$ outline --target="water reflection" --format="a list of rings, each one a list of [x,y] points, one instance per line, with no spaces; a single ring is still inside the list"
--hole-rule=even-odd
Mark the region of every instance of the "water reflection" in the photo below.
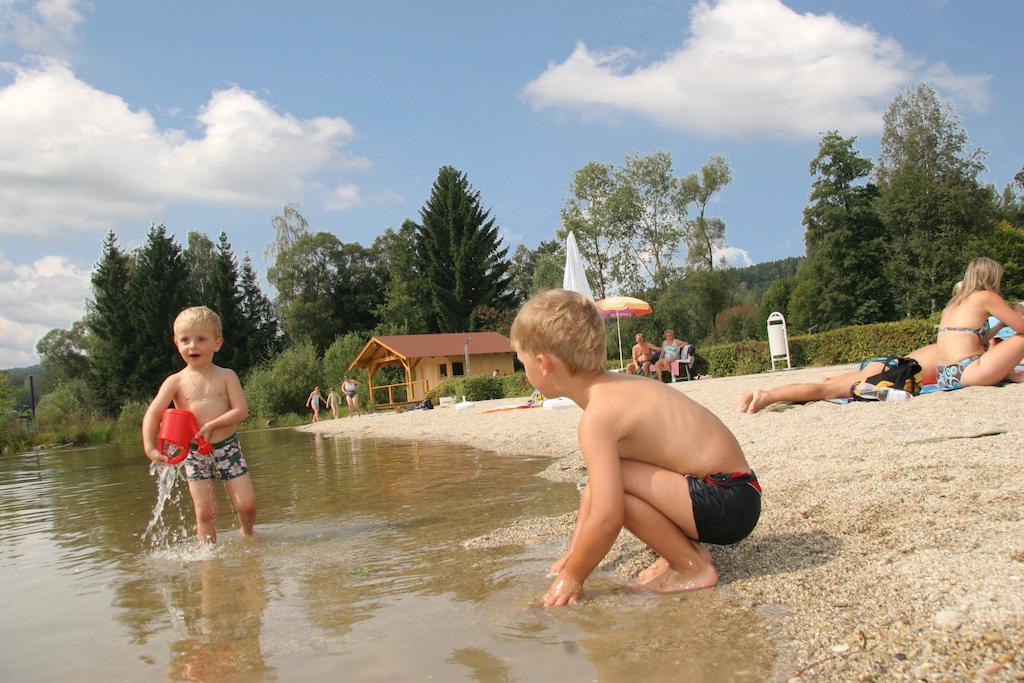
[[[182,614],[179,628],[182,636],[170,646],[170,660],[166,672],[167,679],[205,681],[244,677],[264,676],[274,670],[265,663],[260,641],[264,611],[268,603],[260,556],[249,552],[229,559],[217,557],[199,563],[198,600],[190,594],[197,587],[193,577],[186,574],[179,577],[170,588],[179,601],[172,606]]]
[[[406,444],[377,440],[333,439],[281,430],[241,435],[259,501],[258,540],[239,539],[232,516],[222,515],[216,548],[170,540],[153,548],[141,539],[156,497],[156,486],[136,445],[0,460],[0,603],[6,618],[0,625],[0,640],[16,655],[0,665],[7,680],[82,678],[113,680],[321,679],[337,677],[337,671],[364,680],[424,679],[494,681],[526,680],[751,679],[770,677],[773,652],[761,621],[741,604],[716,591],[680,598],[643,598],[623,592],[619,580],[601,575],[588,583],[588,600],[577,608],[552,612],[536,608],[535,598],[548,586],[544,573],[557,547],[464,549],[460,543],[521,517],[561,514],[576,506],[574,486],[545,482],[532,475],[547,464],[425,442]],[[164,511],[165,522],[189,530],[192,516],[187,494]],[[732,652],[757,652],[753,661],[735,659]],[[222,509],[231,509],[222,491]]]

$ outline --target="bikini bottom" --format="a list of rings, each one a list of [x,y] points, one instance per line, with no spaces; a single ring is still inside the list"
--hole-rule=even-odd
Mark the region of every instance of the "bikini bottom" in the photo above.
[[[953,364],[947,365],[938,365],[938,374],[936,383],[939,388],[945,390],[953,390],[963,388],[962,377],[967,367],[980,358],[982,354],[976,354],[967,357]]]

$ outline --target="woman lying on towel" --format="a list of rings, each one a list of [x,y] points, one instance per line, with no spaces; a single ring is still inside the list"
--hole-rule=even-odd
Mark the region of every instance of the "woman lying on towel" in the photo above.
[[[999,263],[986,257],[977,257],[969,263],[961,287],[956,290],[942,313],[938,336],[938,373],[937,384],[944,389],[958,389],[965,386],[983,386],[997,384],[1005,380],[1024,381],[1024,374],[1015,371],[1015,367],[1024,357],[1024,334],[1015,334],[986,350],[989,341],[995,330],[990,330],[988,316],[994,316],[1003,326],[1024,331],[1024,303],[1018,302],[1013,308],[1001,297],[1000,292],[1003,269]]]
[[[851,397],[852,387],[863,382],[868,378],[882,372],[886,366],[884,360],[873,359],[863,364],[859,370],[831,376],[819,383],[801,383],[784,385],[767,390],[757,389],[745,392],[732,407],[735,412],[748,413],[755,413],[777,402],[804,402]],[[938,358],[938,344],[930,344],[906,354],[922,367],[920,384],[930,384],[936,381],[936,366]]]

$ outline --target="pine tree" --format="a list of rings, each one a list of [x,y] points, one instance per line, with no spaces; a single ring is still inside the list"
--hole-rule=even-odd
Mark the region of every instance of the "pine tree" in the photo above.
[[[116,414],[129,394],[126,383],[134,365],[130,342],[133,332],[127,312],[134,308],[132,297],[134,293],[129,286],[131,272],[129,256],[120,250],[115,233],[111,230],[104,240],[102,254],[91,276],[93,298],[89,304],[86,318],[90,340],[88,357],[89,365],[88,382],[98,406],[105,414]]]
[[[271,302],[262,291],[250,254],[247,252],[243,259],[239,286],[240,292],[240,319],[239,328],[242,332],[237,365],[234,369],[239,375],[243,375],[254,366],[270,357],[277,347],[279,325]]]
[[[181,368],[183,363],[172,343],[174,318],[184,307],[187,300],[187,271],[180,247],[162,224],[150,228],[146,242],[140,249],[130,283],[134,305],[129,309],[133,336],[130,345],[136,360],[128,382],[129,395],[138,400],[154,395],[165,377]]]
[[[242,372],[245,368],[239,367],[246,362],[244,348],[246,331],[242,325],[241,295],[238,281],[239,277],[236,260],[226,234],[221,231],[210,275],[210,292],[206,304],[220,315],[222,324],[224,343],[216,359],[217,364]]]
[[[421,223],[417,231],[417,250],[421,259],[425,285],[432,305],[429,314],[431,328],[438,332],[471,331],[475,329],[477,311],[485,307],[506,308],[511,306],[509,264],[506,258],[507,248],[502,248],[495,220],[481,207],[480,194],[471,187],[465,174],[450,166],[440,168],[429,199],[421,210]]]

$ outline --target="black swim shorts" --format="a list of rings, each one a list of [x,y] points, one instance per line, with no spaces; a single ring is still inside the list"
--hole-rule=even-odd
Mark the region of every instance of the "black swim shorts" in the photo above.
[[[699,541],[719,545],[726,545],[738,542],[750,534],[756,525],[761,512],[761,489],[754,473],[734,472],[711,474],[703,478],[687,476],[688,484]]]

